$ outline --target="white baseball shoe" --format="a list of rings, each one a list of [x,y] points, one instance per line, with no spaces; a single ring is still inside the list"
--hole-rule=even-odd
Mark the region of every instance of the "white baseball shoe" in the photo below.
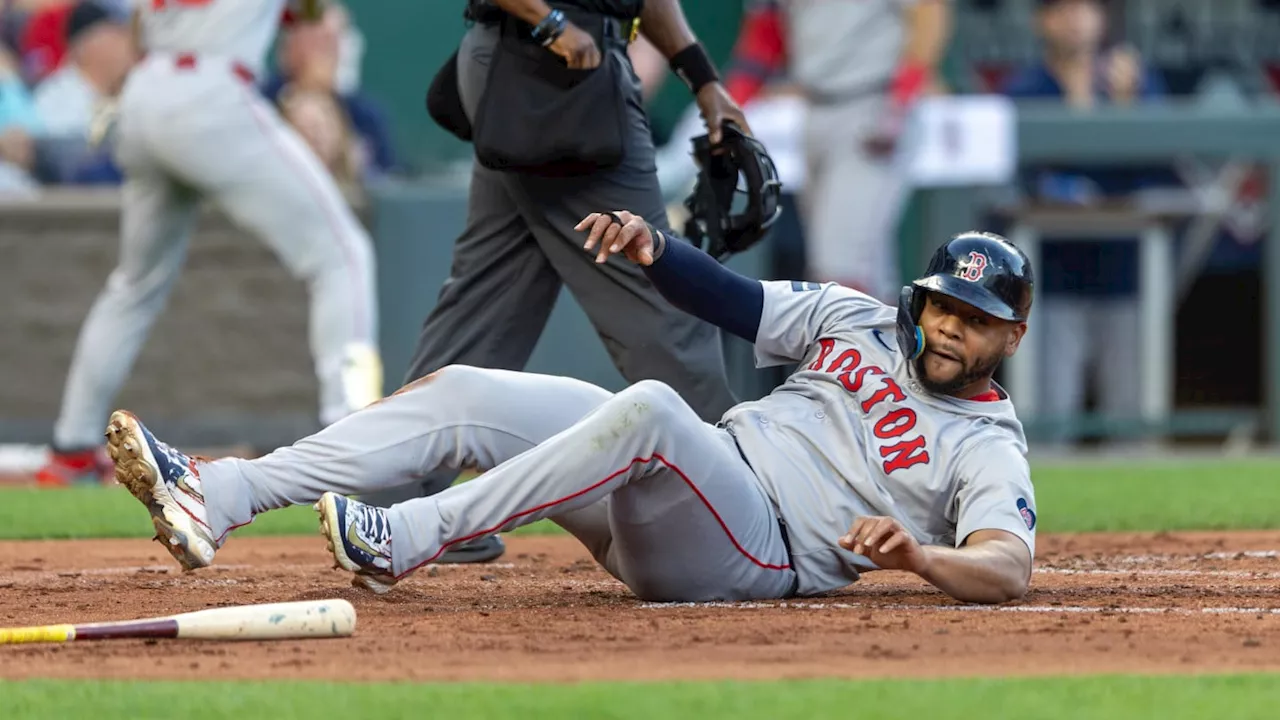
[[[335,566],[355,573],[352,585],[365,587],[377,594],[387,593],[398,581],[392,570],[391,555],[391,530],[385,509],[363,503],[332,492],[326,492],[314,506],[320,517],[320,529],[335,560]]]
[[[116,481],[127,488],[150,511],[157,538],[186,571],[209,566],[215,557],[216,545],[209,522],[200,479],[193,460],[188,456],[157,440],[138,418],[128,411],[118,410],[112,413],[106,432],[107,450],[113,462]]]

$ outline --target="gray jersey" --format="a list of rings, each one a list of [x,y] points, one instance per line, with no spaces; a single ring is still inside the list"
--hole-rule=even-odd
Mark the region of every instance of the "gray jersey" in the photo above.
[[[975,530],[1005,529],[1023,539],[1034,555],[1035,503],[1022,428],[1005,393],[990,401],[966,400],[929,394],[913,380],[896,344],[896,309],[858,292],[834,284],[764,281],[764,310],[755,349],[758,366],[799,363],[797,371],[767,397],[735,407],[723,418],[788,525],[803,594],[842,587],[858,577],[858,570],[875,568],[870,560],[839,548],[836,542],[857,516],[882,515],[897,518],[921,544],[956,546]]]
[[[875,88],[889,81],[898,65],[905,36],[904,15],[907,8],[919,0],[777,0],[782,9],[791,78],[807,89],[819,94],[841,96]]]
[[[287,0],[137,0],[136,5],[141,15],[144,47],[152,51],[179,53],[185,52],[226,58],[240,62],[256,75],[261,76],[267,53],[278,31]]]

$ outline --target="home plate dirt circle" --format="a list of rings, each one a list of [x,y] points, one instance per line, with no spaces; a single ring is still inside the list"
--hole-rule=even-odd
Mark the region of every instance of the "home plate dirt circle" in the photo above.
[[[749,603],[668,604],[641,602],[595,565],[580,546],[569,537],[508,537],[508,553],[494,564],[426,567],[381,598],[351,587],[348,574],[333,569],[320,538],[232,538],[212,568],[183,574],[155,542],[140,540],[0,542],[0,627],[100,621],[161,615],[227,605],[340,597],[352,601],[359,615],[354,638],[272,642],[114,641],[0,648],[0,677],[195,679],[466,680],[545,681],[738,678],[994,676],[1099,672],[1216,672],[1280,669],[1280,532],[1233,533],[1042,535],[1032,593],[1021,602],[992,607],[957,604],[915,578],[901,573],[872,573],[847,590],[824,597]]]

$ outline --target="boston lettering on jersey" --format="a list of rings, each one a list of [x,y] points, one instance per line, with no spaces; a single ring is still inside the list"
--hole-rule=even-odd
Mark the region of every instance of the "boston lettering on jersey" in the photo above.
[[[873,433],[881,442],[878,452],[884,460],[882,465],[886,475],[920,464],[927,464],[930,460],[925,437],[921,433],[909,438],[903,438],[914,429],[918,419],[914,409],[896,404],[906,402],[906,393],[886,370],[873,364],[863,364],[861,352],[851,346],[832,358],[837,342],[830,338],[820,338],[818,342],[820,349],[817,358],[807,366],[808,370],[833,374],[843,387],[851,393],[859,394],[865,389],[871,393],[863,398],[859,406],[863,413],[869,416],[881,406],[889,402],[888,409],[874,424]]]

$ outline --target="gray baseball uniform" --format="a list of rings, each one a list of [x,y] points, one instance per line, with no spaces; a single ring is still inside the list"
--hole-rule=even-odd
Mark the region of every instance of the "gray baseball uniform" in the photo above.
[[[661,600],[759,599],[813,594],[846,586],[873,564],[836,544],[857,516],[880,514],[896,517],[923,544],[959,545],[977,529],[1001,529],[1017,535],[1034,553],[1035,505],[1021,428],[1007,399],[984,402],[935,397],[917,387],[894,343],[895,311],[869,297],[834,285],[766,281],[763,316],[757,344],[759,364],[800,362],[800,370],[766,398],[734,407],[717,426],[705,423],[669,387],[647,380],[614,394],[577,380],[463,366],[448,367],[294,445],[255,460],[224,459],[199,467],[213,533],[220,537],[264,510],[315,501],[325,490],[351,494],[392,486],[421,473],[473,465],[488,470],[476,480],[390,508],[393,569],[399,575],[430,562],[455,544],[548,517],[576,535],[606,569],[643,598]]]
[[[329,174],[306,145],[254,88],[252,77],[259,74],[283,12],[286,0],[166,0],[139,4],[148,55],[132,72],[120,96],[115,155],[126,177],[122,192],[122,232],[119,262],[88,315],[71,365],[53,441],[60,450],[98,446],[113,395],[117,393],[180,273],[201,198],[207,198],[270,246],[294,275],[306,280],[311,299],[310,342],[320,386],[320,421],[327,424],[381,396],[381,368],[377,347],[377,317],[374,260],[371,242]]]

